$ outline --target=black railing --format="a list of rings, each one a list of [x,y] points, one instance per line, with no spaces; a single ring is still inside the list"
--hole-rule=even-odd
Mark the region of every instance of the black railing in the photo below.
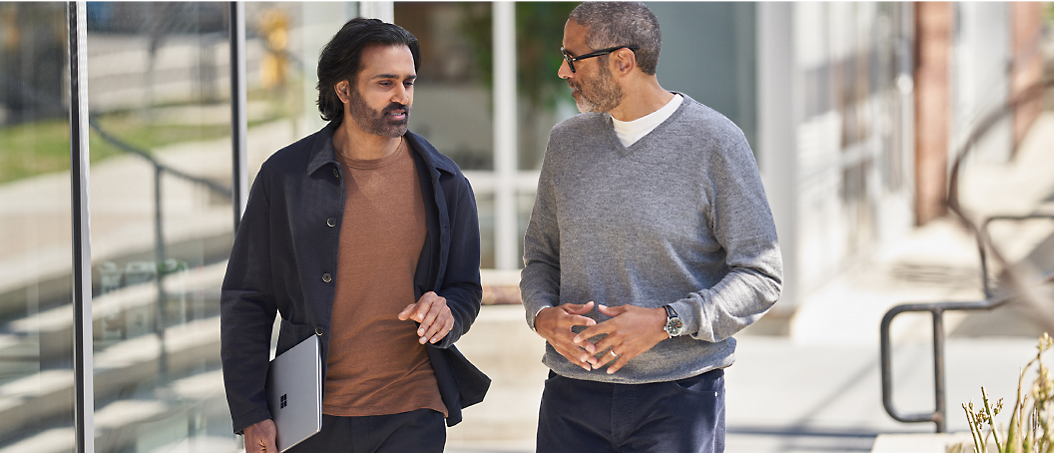
[[[935,422],[937,432],[946,432],[946,423],[947,411],[946,402],[944,342],[945,336],[943,314],[947,311],[988,310],[999,307],[1014,299],[1017,294],[1009,293],[998,296],[994,295],[989,282],[986,249],[982,237],[987,237],[987,227],[994,220],[1010,220],[1019,221],[1035,219],[1054,219],[1054,214],[1033,214],[1031,215],[1001,215],[988,218],[981,224],[983,235],[978,235],[978,246],[981,264],[981,277],[986,298],[982,301],[913,303],[895,306],[886,313],[882,320],[880,330],[880,355],[883,404],[887,413],[896,420],[909,423],[922,422]],[[934,412],[908,414],[902,413],[895,408],[893,404],[890,327],[894,317],[906,312],[930,312],[932,316],[935,404]],[[1054,282],[1054,271],[1039,279],[1038,284]]]
[[[1024,90],[1004,105],[984,118],[971,133],[956,155],[949,179],[947,206],[977,239],[981,270],[981,278],[985,299],[978,301],[950,301],[904,304],[893,307],[883,317],[880,328],[880,361],[883,404],[887,413],[896,420],[909,423],[922,422],[935,422],[937,432],[946,432],[947,424],[944,341],[945,337],[943,317],[945,311],[990,310],[1004,305],[1009,301],[1019,299],[1033,303],[1041,322],[1048,328],[1054,328],[1054,316],[1049,308],[1038,301],[1033,290],[1036,286],[1054,282],[1054,272],[1049,271],[1036,281],[1027,281],[1009,263],[998,247],[992,243],[987,227],[994,221],[1021,221],[1033,219],[1054,219],[1054,214],[1035,213],[1024,215],[997,215],[988,217],[978,226],[959,202],[959,179],[963,161],[973,145],[996,124],[1020,105],[1042,99],[1046,89],[1054,85],[1054,78],[1049,77]],[[935,408],[933,412],[909,414],[902,413],[893,406],[890,327],[894,317],[905,312],[930,312],[932,316],[933,333]],[[996,295],[989,281],[988,260],[990,256],[1000,263],[1005,271],[1009,288],[1004,294]]]

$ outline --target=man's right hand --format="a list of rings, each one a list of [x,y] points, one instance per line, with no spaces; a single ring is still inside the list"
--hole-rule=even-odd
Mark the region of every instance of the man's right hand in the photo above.
[[[244,429],[243,433],[246,453],[278,453],[276,446],[276,427],[274,423],[270,418],[252,425]]]
[[[596,324],[595,320],[584,315],[593,309],[595,303],[591,301],[585,304],[564,304],[554,307],[549,307],[540,311],[535,318],[535,330],[541,336],[558,352],[570,361],[588,371],[592,370],[597,361],[586,349],[574,343],[576,333],[572,330],[572,326],[592,326]]]

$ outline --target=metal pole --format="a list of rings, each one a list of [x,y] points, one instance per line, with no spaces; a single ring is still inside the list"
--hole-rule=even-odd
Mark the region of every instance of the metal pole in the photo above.
[[[246,43],[244,2],[231,2],[229,6],[230,12],[230,55],[231,102],[232,152],[233,159],[232,172],[232,190],[234,222],[234,228],[236,232],[247,203],[248,191],[246,138],[247,130],[246,107],[247,103],[246,84]]]
[[[73,270],[74,346],[73,350],[74,370],[74,420],[76,453],[94,453],[93,392],[93,346],[91,300],[92,295],[89,192],[89,163],[88,118],[86,63],[86,2],[69,2],[67,8],[68,24],[70,83],[70,148],[73,250]]]
[[[156,273],[155,280],[157,292],[157,303],[155,307],[155,318],[154,323],[155,333],[158,337],[159,343],[158,377],[163,378],[166,374],[166,363],[167,359],[165,343],[164,305],[167,299],[163,282],[167,268],[165,263],[166,253],[163,230],[162,195],[162,182],[163,170],[161,166],[155,163],[155,265]]]
[[[933,324],[934,379],[935,385],[935,412],[933,418],[938,433],[945,433],[947,413],[945,389],[945,372],[944,349],[945,338],[943,320],[943,309],[938,307],[932,310]]]

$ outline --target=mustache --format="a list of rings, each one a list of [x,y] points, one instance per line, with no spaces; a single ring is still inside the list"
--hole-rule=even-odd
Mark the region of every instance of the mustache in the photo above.
[[[410,106],[401,104],[394,102],[392,102],[382,110],[382,114],[386,115],[390,113],[402,110],[409,117],[410,111]]]

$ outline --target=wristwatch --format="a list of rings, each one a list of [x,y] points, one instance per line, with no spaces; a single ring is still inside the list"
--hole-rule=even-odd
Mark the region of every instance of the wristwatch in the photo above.
[[[670,305],[663,306],[667,314],[667,320],[664,329],[670,337],[675,337],[681,335],[683,332],[684,324],[675,311]]]

